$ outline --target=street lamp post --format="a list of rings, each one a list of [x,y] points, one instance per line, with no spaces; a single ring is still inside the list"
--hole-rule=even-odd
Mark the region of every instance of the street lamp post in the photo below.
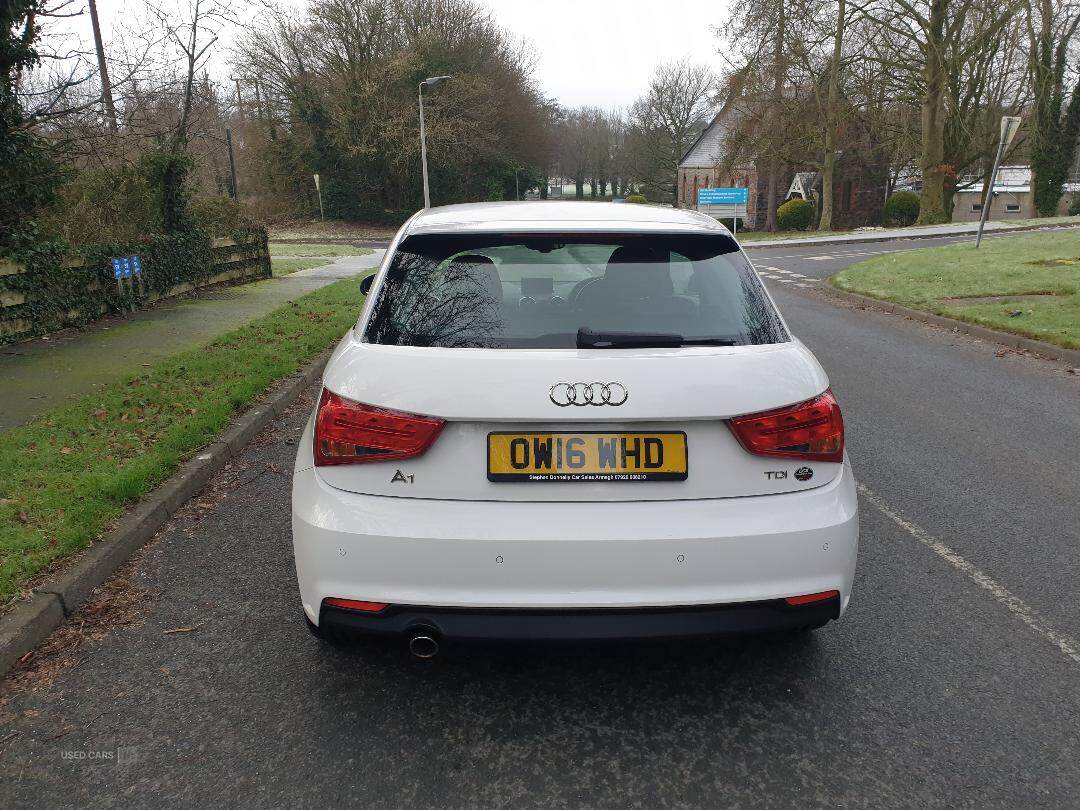
[[[999,146],[995,158],[991,174],[985,187],[976,244],[976,249],[980,246],[984,227],[989,209],[992,203],[994,194],[993,190],[1000,162],[1004,152],[1008,147],[1016,133],[1021,122],[1021,118],[1017,116],[1003,116],[1001,121]]]
[[[423,186],[424,208],[431,208],[430,199],[426,150],[426,143],[423,104],[423,90],[425,86],[433,89],[453,77],[443,75],[428,78],[419,83],[418,93],[419,105],[420,132]]]

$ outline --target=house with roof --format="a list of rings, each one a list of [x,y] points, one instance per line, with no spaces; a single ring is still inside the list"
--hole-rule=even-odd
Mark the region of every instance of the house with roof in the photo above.
[[[1036,217],[1031,183],[1032,177],[1030,166],[1024,165],[1000,166],[994,185],[987,219],[995,222]],[[985,179],[975,174],[960,178],[953,202],[953,222],[978,221],[982,214]],[[1065,183],[1057,214],[1061,216],[1067,215],[1073,201],[1080,198],[1080,174],[1075,174]]]
[[[744,187],[748,189],[747,218],[741,227],[752,229],[763,228],[767,217],[767,171],[763,155],[750,160],[731,158],[733,140],[739,137],[735,112],[725,107],[718,112],[685,153],[679,163],[677,207],[697,208],[698,189],[716,187]],[[884,204],[888,177],[887,164],[875,156],[873,147],[851,151],[837,162],[833,183],[833,223],[835,228],[850,228],[880,224],[881,209]],[[819,205],[822,176],[804,164],[784,164],[780,173],[776,205],[796,196]]]

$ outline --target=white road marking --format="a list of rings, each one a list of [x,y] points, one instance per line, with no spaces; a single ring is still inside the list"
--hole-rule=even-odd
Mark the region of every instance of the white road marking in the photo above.
[[[1021,599],[942,542],[931,535],[890,508],[878,495],[863,484],[859,484],[858,489],[863,498],[871,503],[894,523],[993,596],[1002,605],[1037,635],[1057,648],[1074,663],[1080,664],[1080,644],[1070,637],[1054,628]]]
[[[807,278],[804,274],[788,271],[791,276],[798,278]]]
[[[783,283],[787,283],[792,284],[797,283],[794,279],[784,278],[779,278],[777,279]]]
[[[813,256],[804,257],[810,261],[818,261],[833,260],[837,258],[830,254],[823,255]]]
[[[810,288],[814,286],[811,284],[804,283],[800,282],[796,282],[796,286],[803,288]]]
[[[792,271],[780,268],[777,268],[777,272],[785,274],[790,274],[793,272]]]

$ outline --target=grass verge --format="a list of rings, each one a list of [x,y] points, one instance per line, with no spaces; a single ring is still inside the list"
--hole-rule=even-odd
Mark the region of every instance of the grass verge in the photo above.
[[[1080,230],[1062,230],[986,241],[977,251],[971,243],[886,254],[850,267],[833,276],[831,283],[837,288],[1068,347],[1080,349]]]
[[[310,243],[270,243],[270,252],[273,257],[286,256],[316,257],[323,256],[339,257],[337,256],[361,256],[370,254],[374,251],[368,248],[356,247],[344,244]]]
[[[7,602],[44,569],[91,543],[133,502],[167,477],[179,463],[215,438],[227,426],[237,412],[252,403],[276,381],[292,373],[340,337],[357,316],[362,302],[358,278],[349,278],[312,292],[202,347],[177,354],[120,383],[113,384],[73,404],[48,411],[27,424],[0,435],[0,600]]]
[[[271,260],[272,277],[279,277],[299,271],[321,266],[329,263],[328,259],[314,258],[280,258],[272,255]]]

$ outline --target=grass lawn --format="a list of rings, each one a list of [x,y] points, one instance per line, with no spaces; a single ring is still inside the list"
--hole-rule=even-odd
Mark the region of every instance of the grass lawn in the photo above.
[[[1080,230],[1061,230],[985,241],[977,251],[972,243],[886,254],[850,267],[833,276],[832,284],[838,288],[1072,348],[1080,348]]]
[[[0,435],[0,603],[11,601],[39,572],[97,539],[127,506],[165,479],[181,462],[214,439],[240,410],[252,404],[272,383],[292,373],[337,340],[357,317],[362,301],[358,277],[339,281],[302,297],[199,348],[179,353],[119,383],[113,384],[74,403],[44,413],[27,424]]]
[[[299,271],[321,266],[329,263],[329,260],[324,258],[290,258],[292,257],[280,258],[277,256],[271,256],[271,262],[272,276],[278,277],[290,274]]]
[[[342,256],[361,256],[371,254],[372,249],[342,244],[312,243],[271,243],[269,247],[272,257],[287,256],[316,257],[327,256],[333,257]]]
[[[322,239],[391,239],[397,231],[399,227],[337,220],[305,220],[274,225],[269,228],[270,241],[277,239],[301,239],[316,242]]]

